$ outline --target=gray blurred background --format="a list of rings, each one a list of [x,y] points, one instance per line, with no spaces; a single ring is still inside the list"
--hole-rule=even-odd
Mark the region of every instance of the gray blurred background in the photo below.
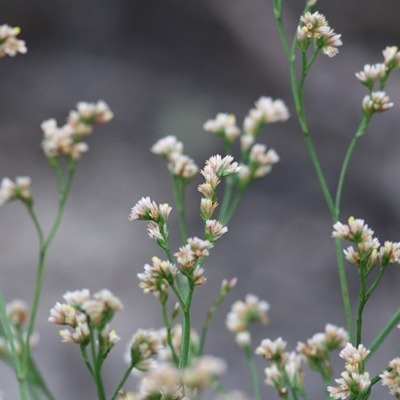
[[[154,142],[165,135],[175,135],[185,143],[185,151],[202,167],[205,159],[224,150],[220,141],[202,130],[202,124],[220,112],[235,112],[240,125],[249,108],[262,95],[284,99],[293,115],[286,62],[278,38],[271,0],[205,0],[198,2],[183,0],[81,0],[1,1],[1,22],[20,26],[29,50],[27,54],[0,60],[0,176],[31,175],[37,210],[45,229],[51,225],[57,204],[55,179],[40,150],[40,122],[53,116],[61,124],[78,101],[106,100],[116,115],[112,123],[98,128],[89,140],[90,150],[80,162],[63,223],[49,253],[37,325],[41,339],[34,355],[58,400],[95,399],[95,391],[79,355],[78,346],[61,343],[57,327],[47,323],[48,311],[69,290],[110,288],[126,305],[113,324],[122,339],[105,363],[104,378],[110,393],[124,372],[123,354],[128,340],[137,328],[159,328],[162,324],[157,300],[139,290],[136,275],[153,256],[163,254],[147,236],[145,223],[127,221],[130,208],[144,195],[157,201],[173,203],[170,177],[163,160],[147,151]],[[271,303],[269,326],[253,328],[254,347],[264,338],[284,337],[290,349],[323,329],[326,322],[344,325],[329,215],[294,116],[287,123],[270,126],[259,139],[276,150],[282,158],[267,178],[252,184],[229,227],[229,233],[218,243],[206,265],[207,284],[196,289],[194,301],[194,325],[198,328],[217,293],[222,279],[237,276],[240,282],[217,314],[208,339],[206,352],[223,357],[229,362],[229,372],[224,379],[226,386],[251,393],[245,362],[223,322],[232,302],[252,292]],[[361,118],[360,104],[367,90],[353,77],[367,63],[382,62],[381,51],[388,45],[400,45],[400,0],[363,1],[359,0],[319,1],[317,10],[324,13],[333,29],[341,35],[344,43],[337,58],[319,57],[310,76],[306,92],[309,125],[331,189],[335,188],[342,159]],[[342,220],[352,215],[366,219],[381,240],[400,240],[399,136],[400,77],[393,73],[387,91],[396,107],[376,117],[355,151],[344,190]],[[14,202],[0,209],[0,286],[7,301],[20,297],[30,303],[37,256],[37,237],[22,205]],[[389,268],[366,311],[364,345],[368,345],[400,304],[398,266]],[[370,366],[371,376],[380,372],[393,357],[400,356],[400,332],[396,329]],[[188,216],[191,236],[200,235],[198,179],[188,189]],[[3,364],[0,368],[0,387],[6,400],[18,400],[15,378]],[[285,7],[287,30],[294,33],[304,1],[287,0]],[[312,371],[306,374],[311,399],[323,398],[321,381]],[[352,298],[357,299],[357,270],[348,266]],[[180,246],[175,212],[170,216],[174,250]],[[263,398],[277,398],[274,390],[263,386]],[[385,389],[371,398],[390,398]],[[336,377],[344,366],[336,356]],[[265,363],[258,359],[262,381]],[[137,386],[133,379],[125,387],[132,390]]]

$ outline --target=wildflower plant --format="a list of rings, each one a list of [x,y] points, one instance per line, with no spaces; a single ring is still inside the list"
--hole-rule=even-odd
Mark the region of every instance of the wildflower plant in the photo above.
[[[59,333],[63,342],[77,345],[82,359],[95,386],[98,400],[194,400],[199,399],[205,390],[214,389],[217,399],[248,400],[248,396],[242,392],[226,390],[219,379],[226,370],[226,363],[221,359],[205,354],[208,329],[219,307],[238,283],[235,277],[224,279],[212,305],[206,313],[198,333],[194,328],[192,307],[194,291],[207,282],[207,264],[220,239],[228,233],[228,225],[237,210],[247,188],[255,181],[269,174],[279,159],[278,152],[257,141],[265,127],[273,123],[287,121],[290,112],[282,100],[263,96],[256,101],[239,127],[236,116],[228,113],[219,113],[203,125],[204,130],[221,138],[224,144],[224,153],[210,156],[200,170],[192,158],[185,154],[183,144],[174,136],[167,136],[153,145],[151,152],[164,158],[171,176],[181,240],[180,246],[173,248],[170,239],[170,220],[176,212],[169,204],[156,202],[149,197],[138,199],[127,218],[131,221],[147,221],[148,236],[162,249],[163,257],[153,256],[137,275],[140,287],[145,294],[152,294],[161,307],[163,327],[159,329],[138,329],[128,342],[125,358],[127,368],[113,389],[106,388],[103,379],[103,367],[108,356],[120,339],[113,325],[113,316],[124,308],[121,301],[106,288],[93,294],[87,289],[69,291],[50,310],[49,322],[63,326]],[[366,95],[360,102],[360,125],[348,144],[335,192],[329,189],[306,117],[304,93],[305,85],[314,64],[321,53],[331,58],[338,54],[343,39],[330,26],[326,17],[315,10],[316,0],[306,1],[293,38],[289,40],[283,22],[283,0],[272,0],[282,46],[287,58],[295,113],[331,217],[346,324],[346,328],[327,323],[323,331],[302,342],[290,351],[285,340],[265,338],[257,347],[252,342],[250,325],[254,323],[269,324],[269,303],[254,294],[247,294],[244,300],[235,300],[226,318],[226,325],[247,361],[254,400],[263,399],[254,354],[265,360],[265,384],[274,388],[279,398],[290,400],[308,399],[305,381],[307,368],[319,374],[326,389],[321,397],[339,399],[365,400],[371,397],[374,385],[380,381],[394,398],[400,398],[400,357],[394,358],[374,376],[368,371],[368,362],[400,320],[399,308],[368,346],[364,345],[363,327],[364,311],[387,268],[400,262],[400,243],[389,241],[381,242],[363,219],[350,217],[345,224],[340,213],[344,182],[355,147],[366,131],[374,115],[392,108],[393,104],[384,90],[391,72],[400,68],[400,53],[395,46],[383,49],[383,60],[376,64],[368,64],[356,74],[357,80],[366,87]],[[36,230],[39,241],[38,262],[33,297],[29,306],[21,299],[6,303],[0,290],[0,358],[13,369],[18,382],[20,399],[55,399],[32,357],[32,349],[38,342],[35,326],[45,270],[46,255],[60,225],[79,160],[88,149],[85,138],[93,132],[94,126],[109,122],[114,116],[104,100],[93,103],[80,102],[61,127],[53,118],[42,123],[43,136],[41,146],[48,162],[54,172],[58,188],[58,208],[49,232],[45,233],[35,212],[30,177],[3,178],[0,185],[0,205],[19,200],[26,208]],[[198,173],[203,178],[197,189],[201,196],[196,206],[202,228],[202,237],[189,236],[186,218],[185,192]],[[4,25],[0,27],[0,57],[27,52],[25,42],[16,38],[20,30]],[[347,263],[358,271],[358,300],[354,307],[357,311],[354,318],[349,285],[347,281]],[[344,362],[344,369],[338,379],[333,369],[332,353],[337,353]],[[126,389],[133,374],[139,381],[136,391]],[[344,240],[352,245],[343,249]]]

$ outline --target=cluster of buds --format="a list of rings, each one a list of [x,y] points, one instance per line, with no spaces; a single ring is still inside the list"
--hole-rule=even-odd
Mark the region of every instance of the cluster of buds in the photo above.
[[[229,331],[235,334],[236,341],[242,348],[251,344],[251,338],[248,329],[250,323],[260,322],[262,324],[268,324],[269,320],[267,313],[270,307],[266,301],[260,299],[256,296],[252,294],[247,294],[244,301],[238,300],[232,305],[231,310],[227,315],[226,320],[226,325]]]
[[[373,65],[367,64],[364,66],[363,70],[356,73],[356,78],[369,89],[370,93],[364,97],[362,104],[363,111],[367,115],[371,115],[377,112],[382,112],[387,110],[393,106],[393,105],[386,93],[382,90],[384,87],[391,71],[400,68],[400,53],[395,45],[391,47],[386,47],[383,51],[383,62],[374,64]],[[379,82],[379,91],[373,91],[376,82]]]
[[[234,114],[219,113],[214,120],[209,120],[202,126],[205,131],[213,133],[221,137],[228,143],[232,144],[240,135],[240,130],[236,124],[236,118]]]
[[[198,172],[198,167],[192,159],[183,153],[183,146],[182,142],[178,141],[175,136],[166,136],[165,138],[161,139],[152,146],[151,150],[153,153],[161,156],[167,160],[170,172],[173,176],[181,178],[186,183],[190,182]]]
[[[137,369],[141,371],[147,371],[152,368],[156,364],[152,357],[158,355],[162,348],[162,345],[158,331],[152,331],[139,329],[133,336],[128,346],[128,350],[125,357],[127,363],[133,366]]]
[[[6,24],[0,26],[0,57],[3,57],[7,55],[14,57],[19,53],[26,54],[27,50],[25,43],[25,41],[17,39],[16,36],[20,33],[21,29],[18,27],[12,27]]]
[[[277,389],[279,396],[283,398],[287,398],[290,388],[300,393],[304,393],[304,373],[302,367],[302,357],[294,352],[287,352],[286,347],[287,343],[280,338],[273,341],[269,339],[264,339],[256,350],[256,354],[267,360],[272,361],[272,365],[265,369],[266,378],[265,383]]]
[[[255,103],[255,108],[250,109],[248,115],[244,118],[243,129],[244,133],[241,138],[241,144],[242,150],[247,150],[253,144],[263,125],[278,122],[285,122],[289,117],[289,112],[283,101],[279,99],[274,100],[269,97],[260,97]]]
[[[367,399],[369,396],[371,388],[371,383],[369,373],[365,371],[365,361],[370,351],[360,344],[357,348],[349,343],[346,346],[340,353],[340,357],[345,360],[345,371],[341,373],[341,378],[334,380],[339,385],[335,387],[329,385],[327,389],[333,399],[346,399],[349,397],[360,399]]]
[[[71,111],[67,119],[67,123],[59,128],[55,119],[51,119],[44,121],[41,125],[43,133],[42,147],[46,156],[49,158],[64,156],[70,157],[77,160],[82,154],[88,150],[88,145],[82,141],[83,137],[91,134],[93,130],[93,126],[105,123],[109,121],[113,118],[113,114],[107,105],[103,100],[96,103],[79,102],[76,110]]]
[[[300,18],[301,23],[298,27],[297,32],[297,43],[299,47],[303,52],[307,51],[312,40],[314,40],[315,46],[323,51],[323,53],[331,57],[335,56],[338,52],[338,47],[342,45],[341,36],[340,34],[336,34],[329,25],[324,15],[318,12],[312,13],[308,11]]]
[[[167,203],[158,205],[148,197],[143,197],[131,210],[129,217],[129,220],[145,220],[150,221],[148,225],[148,233],[150,237],[155,240],[160,246],[164,248],[167,246],[168,230],[167,220],[172,209]]]
[[[13,337],[13,344],[16,351],[19,355],[22,353],[22,344],[26,339],[26,333],[23,326],[27,323],[29,315],[27,306],[25,302],[21,300],[14,300],[6,305],[6,313]],[[4,338],[0,331],[0,358],[11,362],[10,345],[5,337]],[[30,347],[35,347],[39,340],[39,335],[35,332],[30,338]]]
[[[3,178],[0,185],[0,205],[4,204],[13,200],[18,199],[28,204],[28,203],[32,202],[31,185],[31,181],[29,177],[17,177],[14,182],[8,178]]]
[[[332,373],[332,369],[330,361],[330,353],[335,350],[344,348],[349,339],[348,334],[344,328],[339,328],[331,324],[326,324],[324,332],[317,333],[307,340],[307,343],[299,342],[296,349],[305,359],[310,368],[318,372],[323,373],[325,377],[330,377]]]
[[[185,246],[180,247],[178,252],[173,255],[177,258],[177,263],[180,271],[188,278],[192,285],[200,285],[205,283],[206,279],[204,276],[204,269],[201,267],[206,257],[209,256],[209,250],[214,246],[209,240],[203,240],[195,237],[193,238],[188,238],[187,243]]]
[[[156,257],[152,258],[153,265],[145,264],[143,273],[138,273],[137,275],[140,281],[139,286],[143,289],[144,293],[152,293],[163,302],[167,301],[168,295],[168,287],[173,285],[178,271],[177,267],[173,264],[168,261],[163,261]]]
[[[198,191],[205,197],[201,199],[200,208],[200,213],[202,218],[206,223],[206,229],[205,236],[211,241],[217,241],[223,234],[227,232],[227,228],[222,226],[217,220],[210,220],[213,214],[218,205],[217,200],[217,188],[220,183],[222,177],[226,177],[239,172],[241,168],[238,163],[233,161],[233,157],[229,155],[222,157],[219,155],[215,155],[206,160],[206,165],[200,172],[203,176],[205,181],[198,186]]]
[[[350,241],[356,244],[356,248],[351,246],[344,250],[345,258],[352,264],[358,267],[365,268],[368,273],[373,269],[379,258],[382,269],[389,264],[400,264],[400,243],[387,241],[381,247],[379,240],[373,237],[374,231],[369,228],[362,219],[356,219],[351,216],[348,220],[348,224],[344,224],[337,222],[333,227],[332,237]]]
[[[123,306],[120,300],[111,293],[108,289],[104,289],[91,296],[89,289],[84,289],[71,292],[67,292],[63,296],[65,303],[57,303],[50,311],[49,321],[56,324],[69,326],[73,330],[63,329],[59,332],[63,342],[77,343],[83,346],[87,346],[92,340],[97,340],[102,356],[105,357],[114,345],[120,340],[115,331],[110,329],[109,324],[116,312],[121,310]],[[96,339],[94,335],[97,330],[98,334]]]
[[[389,364],[389,368],[379,375],[382,380],[382,385],[387,386],[391,395],[398,399],[400,398],[400,358],[396,358],[391,360]]]

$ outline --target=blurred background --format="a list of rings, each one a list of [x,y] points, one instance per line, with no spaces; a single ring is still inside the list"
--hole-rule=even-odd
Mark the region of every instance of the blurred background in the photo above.
[[[158,203],[173,203],[171,180],[164,161],[148,151],[151,145],[164,135],[174,135],[185,144],[185,151],[202,167],[206,158],[223,151],[222,141],[201,129],[204,122],[219,112],[235,113],[239,124],[260,95],[283,99],[294,114],[288,81],[288,70],[277,32],[271,0],[205,0],[198,2],[183,0],[86,0],[52,1],[15,0],[1,2],[1,22],[22,27],[20,38],[27,41],[28,54],[0,60],[0,177],[31,176],[37,212],[45,228],[50,228],[58,203],[55,180],[40,148],[42,120],[55,117],[61,126],[78,101],[105,100],[116,115],[112,122],[96,129],[88,141],[90,149],[80,162],[62,225],[49,253],[37,325],[41,340],[34,355],[53,392],[59,400],[95,398],[95,390],[80,357],[78,346],[61,343],[57,327],[47,322],[49,310],[68,290],[88,288],[94,292],[107,287],[123,301],[125,308],[112,323],[122,338],[105,364],[104,379],[111,393],[124,371],[123,353],[130,338],[137,328],[161,328],[161,314],[155,298],[140,291],[136,275],[154,255],[163,256],[155,243],[148,238],[145,223],[128,221],[129,210],[143,196],[149,196]],[[251,292],[270,302],[270,325],[252,329],[254,347],[264,338],[284,337],[290,349],[323,329],[327,322],[341,326],[345,323],[335,260],[331,221],[294,115],[288,122],[269,126],[259,138],[282,157],[269,176],[251,185],[229,227],[229,232],[218,243],[206,265],[207,284],[196,289],[194,301],[194,324],[198,329],[218,292],[222,278],[239,277],[239,283],[218,312],[206,344],[206,352],[226,358],[230,368],[222,383],[251,394],[246,364],[225,326],[225,316],[233,302]],[[335,58],[320,55],[309,77],[306,92],[306,107],[311,132],[330,186],[334,191],[345,150],[361,119],[361,102],[367,90],[353,76],[364,64],[382,62],[382,50],[388,45],[400,45],[400,1],[320,0],[316,9],[326,15],[332,29],[341,34],[344,44]],[[400,156],[400,77],[394,73],[386,89],[396,107],[376,117],[355,151],[344,190],[342,221],[352,215],[366,220],[381,240],[400,241]],[[37,258],[37,240],[31,222],[21,204],[13,203],[0,208],[0,287],[7,302],[19,297],[30,303]],[[390,266],[366,311],[364,345],[368,345],[400,304],[400,269]],[[381,371],[391,359],[400,355],[400,331],[396,329],[370,365],[372,377]],[[187,211],[191,236],[202,234],[198,208],[201,196],[196,189],[200,176],[187,190]],[[290,35],[295,32],[304,1],[285,0],[285,24]],[[17,387],[10,369],[0,365],[0,387],[6,400],[18,400]],[[306,379],[311,399],[321,399],[323,391],[319,377],[307,370]],[[175,211],[170,217],[173,249],[180,245]],[[348,266],[351,294],[357,300],[357,269]],[[263,386],[263,398],[276,398],[275,390]],[[344,364],[334,355],[337,378]],[[378,390],[379,399],[390,398],[386,390]],[[259,359],[260,380],[267,364]],[[137,388],[133,378],[125,389]]]

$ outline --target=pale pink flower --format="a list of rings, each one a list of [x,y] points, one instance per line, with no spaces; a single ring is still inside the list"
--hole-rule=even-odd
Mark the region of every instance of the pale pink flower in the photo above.
[[[236,125],[236,119],[233,114],[219,113],[214,120],[208,120],[203,126],[204,130],[221,136],[231,143],[240,135],[240,129]]]
[[[12,27],[6,24],[0,26],[0,57],[4,57],[5,55],[14,56],[18,53],[25,54],[27,50],[25,43],[25,41],[17,39],[16,37],[21,31],[19,27]]]
[[[221,238],[223,234],[224,234],[228,231],[227,227],[222,225],[219,221],[218,221],[214,219],[212,220],[206,220],[205,227],[205,237],[211,242],[213,242]]]
[[[186,155],[175,153],[170,156],[168,166],[169,170],[172,175],[181,177],[190,180],[197,174],[198,168],[193,159],[192,159]]]
[[[63,296],[64,300],[70,305],[78,308],[82,306],[85,302],[91,299],[90,293],[89,289],[81,289],[83,290],[70,291],[66,292]]]
[[[328,386],[327,389],[331,397],[335,399],[346,399],[352,395],[361,396],[365,395],[369,391],[371,384],[370,377],[368,373],[362,373],[362,374],[345,371],[341,373],[341,378],[335,380],[339,387]]]
[[[382,63],[378,63],[373,65],[368,64],[364,65],[364,66],[363,70],[355,74],[357,79],[364,84],[368,85],[366,86],[372,85],[376,81],[386,75],[387,69],[386,65]]]
[[[172,209],[168,204],[160,204],[159,206],[153,201],[151,201],[150,197],[142,197],[131,210],[131,212],[129,216],[129,220],[135,220],[133,219],[142,220],[149,220],[158,223],[161,221],[165,222],[168,218],[169,214]]]
[[[341,36],[340,34],[336,34],[331,28],[324,33],[323,34],[321,38],[322,49],[323,53],[331,57],[335,56],[338,52],[338,51],[337,47],[341,46],[342,42],[340,38]]]
[[[400,264],[400,243],[398,242],[385,241],[384,246],[381,246],[380,249],[379,253],[379,257],[383,266],[385,266],[388,264]]]
[[[206,160],[206,166],[210,167],[211,169],[218,178],[230,175],[234,173],[237,173],[240,169],[237,162],[233,162],[233,157],[229,155],[222,158],[221,155],[215,155]],[[208,175],[208,171],[206,167],[202,172],[203,176]]]
[[[182,142],[178,141],[175,136],[166,136],[155,143],[151,148],[151,152],[155,154],[159,155],[169,160],[170,160],[171,155],[182,154],[183,150],[183,146]]]
[[[391,371],[384,370],[379,376],[382,380],[382,385],[388,386],[391,395],[397,398],[400,398],[400,358],[396,358],[391,360],[389,364]]]
[[[280,362],[284,361],[283,360],[283,355],[285,351],[287,343],[280,338],[280,337],[274,341],[267,339],[262,340],[260,345],[255,351],[256,354],[268,360]]]
[[[394,68],[398,67],[400,64],[400,53],[397,46],[388,46],[383,50],[384,62],[387,67],[391,69]]]
[[[368,113],[381,112],[385,111],[392,107],[393,107],[393,103],[390,101],[389,97],[385,92],[381,91],[376,91],[369,94],[364,97],[362,104],[364,111]]]
[[[4,204],[18,198],[22,199],[24,201],[29,201],[32,199],[31,188],[31,181],[29,177],[17,177],[14,182],[8,178],[3,178],[0,185],[0,205]]]
[[[200,212],[203,219],[206,220],[210,219],[211,217],[218,205],[218,203],[209,198],[205,197],[201,199],[200,206]]]

